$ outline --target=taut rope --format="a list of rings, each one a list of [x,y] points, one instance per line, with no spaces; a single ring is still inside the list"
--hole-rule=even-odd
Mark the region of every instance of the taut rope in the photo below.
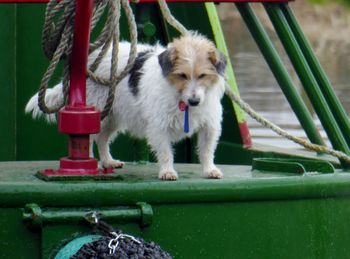
[[[338,158],[350,164],[350,157],[344,153],[327,147],[311,143],[301,138],[296,137],[292,135],[278,126],[271,122],[261,116],[254,110],[245,102],[241,98],[234,94],[229,85],[226,82],[225,88],[225,92],[229,97],[233,101],[243,110],[259,123],[264,126],[271,129],[279,135],[292,141],[306,148],[307,149],[312,150],[318,152],[326,153]]]

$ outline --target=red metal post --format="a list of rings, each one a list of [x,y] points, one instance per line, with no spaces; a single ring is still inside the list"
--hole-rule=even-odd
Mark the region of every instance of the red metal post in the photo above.
[[[46,170],[42,173],[47,176],[52,175],[91,175],[99,173],[97,160],[89,157],[89,146],[90,134],[94,134],[100,132],[100,112],[93,107],[86,105],[86,74],[90,33],[90,26],[93,7],[93,0],[76,0],[73,46],[70,63],[70,88],[68,100],[68,104],[59,112],[58,119],[58,128],[60,132],[69,135],[68,157],[60,158],[60,168],[57,170]]]
[[[74,31],[73,46],[71,58],[70,63],[70,88],[68,102],[68,106],[79,107],[86,107],[86,71],[87,67],[88,53],[90,37],[90,29],[91,19],[93,7],[93,0],[76,0],[75,20],[74,27]]]

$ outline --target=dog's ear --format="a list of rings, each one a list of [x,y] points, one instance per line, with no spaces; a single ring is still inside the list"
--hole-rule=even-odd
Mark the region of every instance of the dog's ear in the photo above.
[[[166,50],[160,54],[159,53],[158,60],[159,64],[162,70],[162,72],[165,77],[168,76],[171,71],[173,67],[172,56],[171,50],[169,49]]]
[[[212,63],[215,67],[218,73],[222,76],[226,75],[225,74],[226,67],[227,63],[227,60],[224,54],[219,51],[215,49],[214,49],[209,52],[209,58]]]
[[[158,59],[159,64],[161,67],[163,74],[165,77],[168,76],[172,69],[174,65],[174,55],[175,57],[174,50],[171,48],[170,48],[159,54]]]

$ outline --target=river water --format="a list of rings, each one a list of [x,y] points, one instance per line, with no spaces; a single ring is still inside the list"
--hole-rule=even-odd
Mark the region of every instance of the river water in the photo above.
[[[237,14],[226,17],[221,21],[235,74],[241,97],[262,115],[276,124],[297,136],[302,137],[306,136],[298,121],[265,61],[246,27],[241,19],[235,10],[230,10]],[[337,95],[344,106],[348,114],[350,113],[350,51],[350,47],[338,49],[331,48],[326,45],[323,49],[317,51],[319,59],[330,79]],[[248,123],[254,143],[259,143],[273,145],[286,148],[299,148],[299,146],[288,140],[283,139],[270,130],[262,127],[256,122],[249,117]],[[273,31],[269,29],[267,29],[290,74],[295,83],[295,85],[313,115],[316,124],[322,136],[329,145],[327,137],[305,94],[291,65],[287,56]],[[227,8],[233,8],[232,5]]]

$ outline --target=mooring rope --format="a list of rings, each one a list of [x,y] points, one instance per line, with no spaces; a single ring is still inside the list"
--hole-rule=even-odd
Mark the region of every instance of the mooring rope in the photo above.
[[[158,0],[158,3],[163,16],[168,23],[179,32],[183,35],[188,34],[188,30],[172,15],[165,0]]]
[[[96,0],[91,25],[91,30],[93,29],[103,14],[106,7],[109,8],[107,20],[104,27],[94,43],[90,43],[90,53],[100,48],[97,58],[92,63],[87,72],[90,79],[99,84],[108,86],[109,90],[107,100],[101,115],[102,119],[108,115],[113,104],[116,88],[119,82],[126,76],[133,65],[137,55],[137,28],[134,16],[128,0],[122,0],[118,1],[112,0]],[[55,113],[65,105],[67,99],[69,88],[69,58],[72,50],[74,23],[75,7],[75,1],[65,0],[59,2],[56,0],[51,0],[47,6],[45,17],[44,28],[42,34],[42,43],[44,52],[51,61],[42,79],[38,95],[38,101],[40,109],[45,113]],[[46,91],[50,80],[59,62],[62,58],[66,58],[63,75],[63,88],[64,102],[57,107],[48,107],[45,101]],[[127,64],[118,75],[117,71],[119,44],[119,23],[122,7],[127,18],[130,35],[130,39],[131,45]],[[98,76],[95,72],[105,55],[110,46],[112,43],[112,52],[110,74],[110,78],[105,78]],[[56,16],[63,13],[55,24]]]
[[[278,126],[261,116],[245,102],[232,91],[228,83],[226,83],[225,88],[225,92],[228,97],[233,101],[243,110],[254,119],[262,125],[269,128],[275,132],[279,135],[292,141],[306,148],[317,152],[326,153],[338,158],[350,164],[350,157],[344,153],[327,147],[311,143],[301,138],[292,135]]]
[[[321,145],[313,144],[301,138],[293,136],[293,135],[282,129],[273,123],[269,121],[260,115],[254,110],[245,102],[237,95],[233,92],[229,84],[226,81],[225,88],[225,94],[234,102],[244,111],[263,126],[269,128],[275,132],[282,137],[286,138],[302,146],[307,149],[318,152],[325,153],[338,158],[343,161],[350,165],[350,156],[349,156],[343,152],[332,149]],[[183,35],[187,34],[188,30],[172,15],[165,1],[166,0],[158,0],[158,2],[165,20]]]

